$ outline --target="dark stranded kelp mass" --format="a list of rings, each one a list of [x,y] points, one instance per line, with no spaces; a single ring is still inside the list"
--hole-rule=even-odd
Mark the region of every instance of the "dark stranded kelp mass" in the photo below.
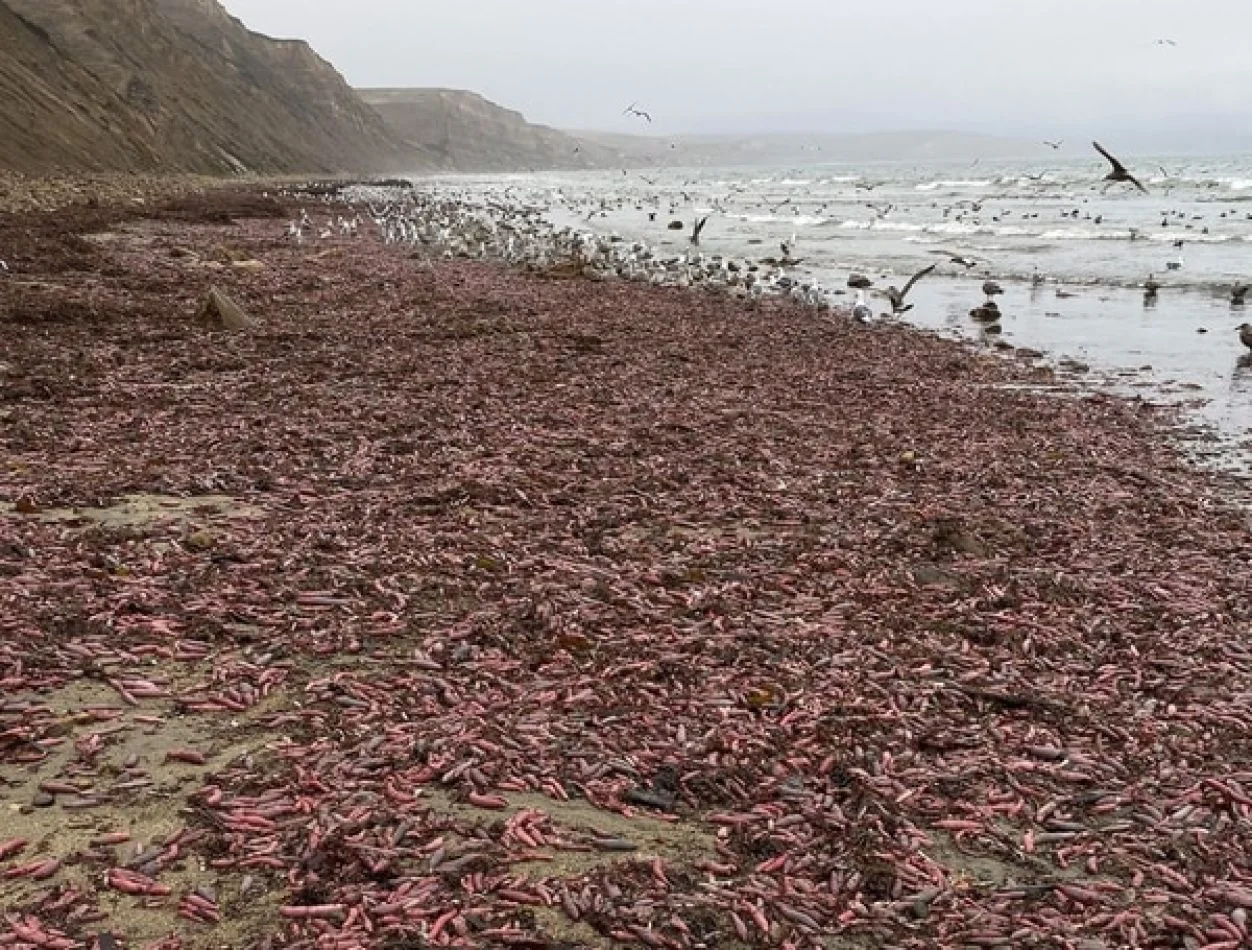
[[[282,235],[284,218],[215,214],[211,200],[144,221],[80,219],[109,238],[34,226],[4,232],[21,279],[0,281],[5,344],[0,381],[0,808],[0,944],[78,950],[106,933],[131,947],[597,946],[704,947],[1239,946],[1252,902],[1249,528],[1226,481],[1187,469],[1164,440],[1154,411],[1119,399],[1030,392],[1049,376],[898,325],[865,326],[777,300],[742,302],[674,288],[555,279],[382,243],[373,225],[301,245]],[[218,333],[194,318],[211,285],[254,318],[246,330]],[[75,280],[28,246],[71,246]]]

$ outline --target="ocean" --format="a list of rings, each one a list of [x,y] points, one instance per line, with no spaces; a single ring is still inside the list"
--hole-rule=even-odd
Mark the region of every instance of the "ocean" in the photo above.
[[[1002,341],[1044,351],[1055,363],[1084,364],[1088,386],[1180,405],[1205,434],[1194,446],[1218,463],[1248,468],[1247,440],[1252,433],[1252,363],[1236,329],[1252,315],[1231,302],[1231,286],[1252,279],[1252,157],[1126,159],[1149,193],[1101,180],[1109,166],[1093,151],[1089,157],[1007,162],[829,164],[794,166],[571,172],[422,179],[421,185],[540,208],[553,222],[648,243],[662,253],[686,253],[691,222],[708,215],[699,250],[704,254],[751,260],[782,256],[781,244],[788,241],[796,275],[844,292],[849,272],[867,274],[878,286],[901,285],[913,272],[937,262],[937,271],[915,284],[905,320],[946,335],[991,343],[967,313],[984,299],[980,285],[989,278],[1001,283]],[[1150,275],[1162,286],[1155,299],[1146,301],[1142,287]],[[870,297],[876,311],[889,309],[884,301]],[[684,231],[668,230],[674,220],[684,221]]]

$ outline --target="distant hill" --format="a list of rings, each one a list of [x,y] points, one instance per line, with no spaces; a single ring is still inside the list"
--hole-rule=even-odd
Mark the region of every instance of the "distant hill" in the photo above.
[[[381,115],[393,132],[433,166],[444,170],[490,172],[605,167],[622,162],[614,148],[585,142],[552,128],[528,122],[521,113],[504,108],[473,92],[438,88],[376,88],[356,90],[360,96]]]
[[[213,0],[0,0],[0,167],[30,173],[89,171],[156,171],[216,174],[418,170],[419,163],[332,67],[301,40],[277,40],[249,31]]]
[[[574,131],[570,134],[620,153],[629,164],[676,165],[691,166],[805,164],[896,160],[920,162],[966,161],[1045,157],[1053,153],[1040,142],[947,131],[893,132],[839,135],[787,133],[754,135],[699,135],[664,138],[589,131]]]

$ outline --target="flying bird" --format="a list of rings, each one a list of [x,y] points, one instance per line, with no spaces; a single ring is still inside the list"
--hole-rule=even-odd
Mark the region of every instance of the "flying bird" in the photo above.
[[[691,235],[689,237],[690,244],[698,245],[700,241],[700,236],[708,220],[707,214],[694,223]]]
[[[1169,46],[1173,47],[1177,46],[1176,41],[1166,38],[1158,39],[1155,41],[1155,45],[1160,46]]]
[[[1063,140],[1054,141],[1044,140],[1043,144],[1057,151],[1063,144]]]
[[[912,309],[913,304],[905,305],[904,301],[914,284],[921,278],[934,271],[938,265],[934,263],[916,273],[906,282],[902,290],[898,290],[893,286],[888,287],[882,292],[892,304],[893,313],[900,314]]]
[[[623,111],[623,115],[627,115],[644,118],[648,123],[652,123],[652,116],[647,112],[637,108],[637,103],[632,103]]]
[[[1093,141],[1093,147],[1111,164],[1111,170],[1103,179],[1108,182],[1128,182],[1134,185],[1140,191],[1146,194],[1147,190],[1125,167],[1120,161],[1097,142]]]

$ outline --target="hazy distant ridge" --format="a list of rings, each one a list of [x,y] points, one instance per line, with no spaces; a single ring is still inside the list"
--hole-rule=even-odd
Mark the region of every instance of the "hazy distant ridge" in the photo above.
[[[857,162],[891,160],[927,162],[1044,158],[1054,154],[1047,146],[1035,141],[949,131],[910,131],[855,134],[816,134],[782,133],[751,136],[729,135],[701,135],[666,138],[590,131],[572,131],[573,136],[619,151],[633,164],[710,165],[775,164],[810,164],[828,162]]]

